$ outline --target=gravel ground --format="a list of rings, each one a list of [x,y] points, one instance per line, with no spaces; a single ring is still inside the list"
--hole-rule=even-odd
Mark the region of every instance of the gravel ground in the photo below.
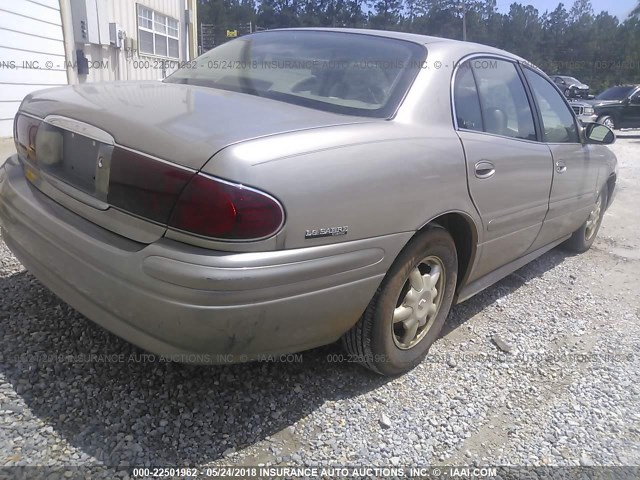
[[[640,275],[637,270],[640,260],[640,134],[626,133],[613,148],[621,164],[619,193],[592,250],[581,256],[569,256],[557,248],[452,311],[442,339],[433,346],[430,358],[410,373],[394,380],[380,378],[353,364],[333,361],[343,352],[335,345],[303,353],[300,361],[207,367],[162,363],[89,322],[49,292],[19,264],[0,240],[0,465],[249,465],[266,464],[347,465],[640,465]],[[76,356],[57,361],[52,355]]]

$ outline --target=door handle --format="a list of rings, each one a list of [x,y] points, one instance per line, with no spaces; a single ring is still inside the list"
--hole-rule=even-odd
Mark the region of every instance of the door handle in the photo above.
[[[485,179],[490,177],[495,174],[495,167],[493,163],[487,160],[481,160],[475,164],[475,176],[480,179]]]
[[[566,172],[567,168],[566,164],[562,161],[558,161],[555,165],[556,165],[556,170],[558,173],[562,173]]]

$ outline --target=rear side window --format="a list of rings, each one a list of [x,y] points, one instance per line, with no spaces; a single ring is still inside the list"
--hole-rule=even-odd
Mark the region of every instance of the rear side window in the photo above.
[[[477,85],[485,132],[508,137],[530,140],[536,140],[536,135],[531,107],[522,82],[515,65],[511,62],[489,58],[471,60],[472,67]]]
[[[460,67],[457,73],[454,88],[454,99],[456,119],[458,127],[469,130],[484,131],[477,89],[469,63],[465,61]]]
[[[573,112],[569,108],[561,95],[553,85],[540,75],[532,70],[525,68],[525,75],[533,93],[541,113],[544,133],[543,140],[548,143],[579,143],[579,136]]]
[[[461,64],[455,78],[454,91],[455,112],[458,128],[473,130],[519,139],[536,140],[536,134],[532,110],[521,79],[514,64],[510,62],[489,58],[475,58]]]

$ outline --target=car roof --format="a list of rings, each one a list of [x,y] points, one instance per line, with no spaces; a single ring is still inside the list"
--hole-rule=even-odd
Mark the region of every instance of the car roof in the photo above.
[[[355,34],[374,36],[399,39],[425,45],[426,44],[438,42],[449,42],[462,43],[462,42],[455,40],[432,36],[403,32],[369,29],[347,28],[323,27],[296,27],[292,28],[276,29],[279,31],[318,31],[335,32]]]
[[[310,28],[289,28],[269,30],[267,31],[312,31],[335,32],[374,36],[407,41],[426,46],[436,44],[440,47],[450,48],[452,54],[459,55],[460,58],[472,53],[481,53],[494,54],[506,57],[532,65],[530,62],[518,56],[506,51],[493,47],[481,44],[439,37],[403,32],[369,29],[343,28],[312,27]]]

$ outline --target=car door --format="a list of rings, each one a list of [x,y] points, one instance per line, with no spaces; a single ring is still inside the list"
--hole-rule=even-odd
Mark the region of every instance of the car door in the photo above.
[[[636,89],[636,91],[629,97],[629,101],[622,109],[620,128],[640,128],[640,89]]]
[[[590,145],[583,143],[577,120],[567,101],[552,83],[539,73],[528,67],[523,67],[524,74],[535,101],[536,109],[543,132],[543,140],[551,153],[554,163],[553,180],[550,194],[549,209],[540,234],[529,250],[534,250],[575,231],[586,219],[592,209],[597,196],[597,185],[599,169],[601,164],[597,151]]]
[[[523,255],[527,251],[538,235],[547,211],[553,166],[549,148],[538,141],[532,108],[517,65],[508,59],[489,57],[474,57],[459,65],[454,80],[454,108],[456,129],[465,151],[469,192],[483,223],[478,249],[479,257],[469,280],[476,279]]]

